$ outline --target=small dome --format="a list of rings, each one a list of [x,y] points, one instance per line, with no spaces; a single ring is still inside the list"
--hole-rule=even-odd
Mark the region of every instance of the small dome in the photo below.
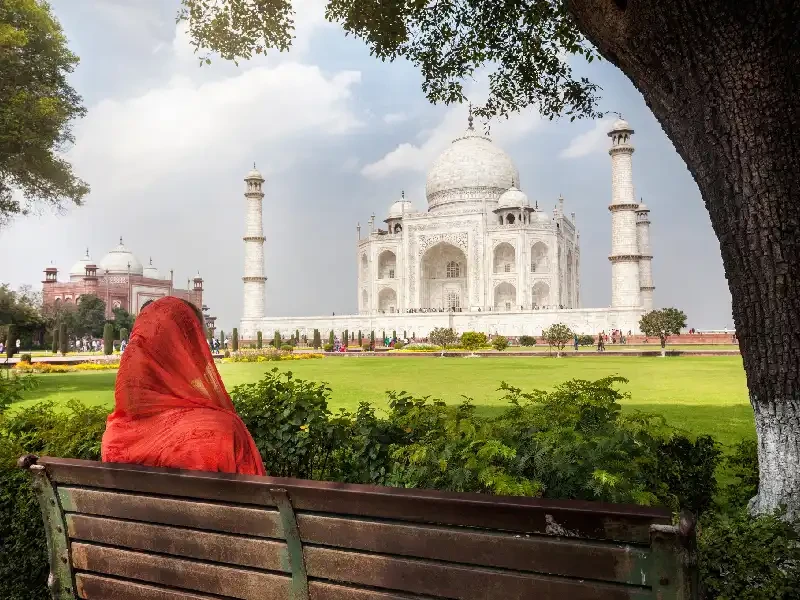
[[[390,206],[388,214],[388,218],[401,218],[405,214],[411,213],[415,211],[411,202],[407,200],[405,200],[403,195],[401,199],[395,202]]]
[[[529,201],[526,194],[512,185],[507,191],[502,194],[498,200],[498,208],[525,207],[529,207]]]
[[[611,128],[611,132],[622,131],[632,131],[631,127],[627,121],[621,118],[619,118],[613,123]]]
[[[648,206],[643,202],[641,202],[638,206],[636,210],[636,212],[650,212],[650,210]]]
[[[245,180],[255,179],[265,181],[262,175],[256,168],[255,162],[252,169],[247,173]]]
[[[81,278],[85,276],[85,270],[87,266],[95,264],[91,257],[90,257],[88,248],[87,248],[85,256],[74,264],[69,271],[69,275],[71,279],[76,278]],[[101,270],[98,268],[98,276]]]
[[[129,272],[135,275],[143,275],[143,268],[141,262],[124,245],[120,237],[120,244],[108,253],[101,261],[99,266],[107,273],[112,274],[126,274]]]
[[[150,258],[149,263],[143,270],[143,276],[154,279],[160,279],[162,278],[159,271],[153,264],[152,258]]]

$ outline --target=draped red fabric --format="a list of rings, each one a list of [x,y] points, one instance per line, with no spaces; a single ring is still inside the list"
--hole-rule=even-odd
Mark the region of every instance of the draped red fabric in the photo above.
[[[236,412],[215,365],[197,314],[187,303],[173,296],[158,300],[145,307],[136,319],[129,342],[123,354],[115,386],[115,409],[108,419],[102,442],[102,461],[218,472],[265,475],[263,463],[252,437]]]

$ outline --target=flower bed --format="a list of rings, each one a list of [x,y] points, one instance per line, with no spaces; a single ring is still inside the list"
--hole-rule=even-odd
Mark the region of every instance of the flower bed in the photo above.
[[[108,360],[110,361],[87,362],[75,364],[54,364],[37,362],[35,363],[19,362],[13,368],[15,371],[25,373],[39,373],[44,374],[89,371],[115,370],[119,368],[119,360]]]
[[[222,363],[231,363],[246,362],[244,363],[296,360],[306,360],[310,359],[323,358],[324,355],[320,353],[296,353],[284,350],[268,349],[260,350],[241,350],[233,353],[228,357],[222,359]]]

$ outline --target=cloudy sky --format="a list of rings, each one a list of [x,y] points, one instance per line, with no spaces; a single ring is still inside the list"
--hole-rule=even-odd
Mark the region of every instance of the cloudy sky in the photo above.
[[[76,143],[68,155],[78,174],[93,187],[85,206],[57,215],[48,212],[16,221],[0,232],[0,243],[13,250],[0,265],[0,282],[40,285],[43,269],[52,261],[65,273],[87,248],[97,262],[121,237],[144,264],[150,258],[164,272],[174,269],[177,284],[199,271],[206,280],[206,302],[227,330],[240,318],[244,220],[243,177],[254,161],[266,177],[264,215],[268,315],[344,314],[356,310],[356,222],[365,230],[372,211],[380,222],[403,189],[417,209],[425,209],[425,173],[431,162],[466,126],[466,107],[431,106],[421,93],[419,72],[405,62],[386,64],[370,57],[365,46],[325,21],[320,0],[295,0],[297,36],[292,50],[236,65],[219,60],[200,68],[182,28],[175,24],[178,0],[52,0],[53,8],[81,62],[72,79],[89,112],[75,127]],[[731,327],[730,298],[715,237],[698,191],[686,167],[630,82],[613,65],[595,63],[576,67],[603,87],[601,109],[622,112],[635,129],[634,181],[637,193],[651,207],[656,305],[683,307],[692,326],[703,328]],[[608,122],[541,121],[534,110],[491,125],[492,136],[518,163],[523,191],[548,210],[563,193],[567,212],[576,211],[582,246],[582,300],[585,307],[606,307],[610,300],[610,246]],[[470,89],[470,98],[480,103],[486,83],[479,78]]]

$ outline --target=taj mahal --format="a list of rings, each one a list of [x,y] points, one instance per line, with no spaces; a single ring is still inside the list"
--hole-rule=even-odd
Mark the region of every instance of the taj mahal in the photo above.
[[[589,334],[617,329],[637,332],[639,318],[653,307],[649,208],[635,199],[632,168],[632,127],[620,117],[610,129],[611,189],[609,208],[611,215],[611,299],[608,308],[582,308],[580,290],[580,238],[575,213],[567,214],[562,196],[549,214],[524,193],[518,169],[509,155],[475,128],[470,114],[467,129],[431,165],[426,182],[427,211],[418,211],[403,195],[388,208],[384,227],[376,227],[374,214],[363,237],[359,224],[356,252],[358,279],[355,283],[358,314],[309,317],[273,317],[266,315],[266,286],[262,210],[264,177],[254,167],[245,178],[246,214],[244,284],[244,307],[239,334],[243,339],[254,340],[260,330],[268,338],[276,331],[287,337],[297,331],[310,336],[314,330],[340,332],[403,331],[423,338],[435,327],[451,327],[459,333],[474,331],[511,336],[537,335],[554,323],[563,322],[578,333]]]

